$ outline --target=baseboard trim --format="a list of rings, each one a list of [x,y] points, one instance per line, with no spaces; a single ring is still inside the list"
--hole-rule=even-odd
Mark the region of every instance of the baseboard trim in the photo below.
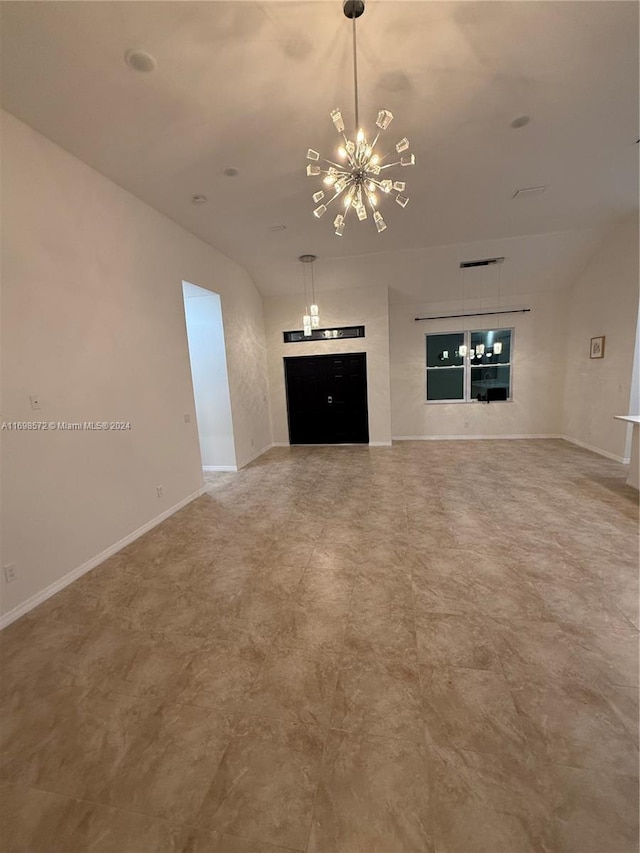
[[[269,443],[262,448],[237,466],[238,471],[245,467],[276,445]]]
[[[72,570],[44,589],[35,594],[0,617],[0,631],[31,610],[69,585],[82,576],[96,567],[188,504],[206,492],[203,486],[176,504],[81,565]]]
[[[570,443],[597,454],[622,464],[630,464],[630,458],[621,456],[591,445],[569,436],[565,435],[561,436],[561,438]]]
[[[588,444],[579,440],[563,434],[508,434],[504,435],[468,435],[394,436],[392,441],[448,441],[471,440],[531,440],[550,439],[563,440],[622,464],[629,464],[630,458],[620,456]]]
[[[370,447],[391,447],[392,445],[392,441],[370,441],[369,444]]]
[[[203,465],[202,468],[203,472],[237,472],[238,470],[237,466],[207,466]]]
[[[420,441],[487,440],[513,440],[544,439],[561,439],[565,436],[553,434],[515,434],[493,435],[468,435],[463,435],[402,436],[394,436],[392,441]]]

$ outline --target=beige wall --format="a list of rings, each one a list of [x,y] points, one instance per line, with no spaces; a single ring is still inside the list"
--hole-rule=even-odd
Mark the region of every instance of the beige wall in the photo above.
[[[366,289],[317,293],[322,327],[365,325],[365,338],[340,341],[284,344],[282,331],[300,329],[303,310],[302,297],[289,297],[268,298],[264,301],[267,338],[273,441],[277,443],[288,443],[288,430],[283,358],[287,356],[321,355],[334,353],[367,352],[367,372],[370,444],[389,444],[391,440],[389,356],[389,315],[387,287],[371,287]]]
[[[221,294],[237,455],[240,466],[271,441],[261,298],[245,270],[9,115],[2,115],[2,421],[130,421],[130,432],[2,432],[2,564],[15,563],[19,578],[9,585],[2,576],[2,613],[13,609],[197,491],[202,482],[182,296],[182,279]],[[40,394],[41,410],[32,411],[28,395]],[[164,498],[156,497],[157,485],[164,486]],[[186,412],[193,416],[190,425],[183,422]]]
[[[624,457],[628,427],[622,422],[614,420],[614,416],[628,413],[638,310],[638,218],[636,214],[622,222],[596,252],[587,268],[576,280],[571,290],[567,328],[567,351],[564,392],[564,433],[570,439],[618,458]],[[606,335],[604,359],[590,359],[589,354],[590,338]]]
[[[522,294],[501,292],[499,301],[495,284],[486,288],[482,304],[479,296],[445,302],[398,303],[390,305],[392,404],[392,430],[394,438],[421,437],[543,436],[559,434],[561,430],[565,324],[567,295],[565,291]],[[512,401],[490,404],[476,403],[426,403],[425,337],[427,333],[494,328],[500,325],[514,329],[512,381]],[[415,316],[461,313],[463,307],[466,312],[473,310],[484,311],[514,307],[531,308],[531,313],[503,315],[499,318],[483,317],[415,322]]]

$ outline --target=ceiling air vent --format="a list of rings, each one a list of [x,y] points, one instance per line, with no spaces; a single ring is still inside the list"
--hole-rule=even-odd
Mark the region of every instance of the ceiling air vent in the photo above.
[[[469,261],[463,261],[459,263],[460,268],[465,268],[480,267],[492,265],[501,263],[506,259],[503,257],[492,257],[494,258],[489,258],[473,260]]]

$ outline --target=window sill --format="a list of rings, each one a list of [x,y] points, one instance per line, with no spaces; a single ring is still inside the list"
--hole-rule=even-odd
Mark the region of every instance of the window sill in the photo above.
[[[460,405],[458,404],[466,405],[470,404],[483,405],[490,405],[510,403],[514,402],[512,398],[507,400],[495,400],[490,402],[474,400],[442,400],[424,401],[424,405],[432,406],[433,405]]]

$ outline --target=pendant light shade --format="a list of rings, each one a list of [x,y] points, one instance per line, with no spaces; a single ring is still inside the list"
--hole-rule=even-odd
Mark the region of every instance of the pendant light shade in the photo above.
[[[315,301],[315,286],[313,266],[317,256],[310,254],[299,255],[299,260],[303,265],[303,291],[305,306],[305,311],[303,317],[303,333],[305,337],[312,337],[312,329],[317,329],[320,325],[319,308]],[[311,305],[307,301],[307,276],[306,272],[308,264],[311,270]]]

